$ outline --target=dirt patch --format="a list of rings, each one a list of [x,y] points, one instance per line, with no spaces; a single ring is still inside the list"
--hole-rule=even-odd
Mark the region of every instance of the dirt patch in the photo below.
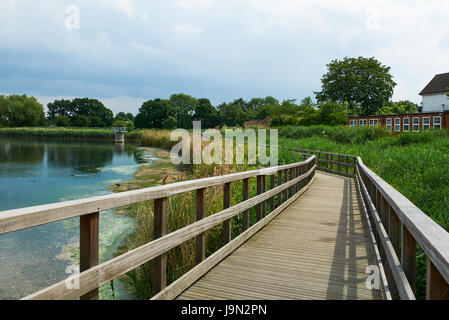
[[[141,165],[133,177],[133,179],[127,182],[122,182],[109,186],[109,189],[115,192],[121,192],[140,189],[178,181],[185,179],[186,175],[182,166],[173,165],[170,160],[170,152],[166,150],[155,148],[145,148],[152,152],[152,154],[157,158],[152,164],[146,165]]]

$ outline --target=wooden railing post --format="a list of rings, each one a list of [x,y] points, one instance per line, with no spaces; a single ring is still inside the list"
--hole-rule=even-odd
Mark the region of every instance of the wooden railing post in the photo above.
[[[348,175],[349,173],[349,165],[348,156],[345,156],[346,170],[345,170]]]
[[[231,231],[232,232],[231,228],[232,224],[232,219],[229,219],[223,222],[222,237],[222,241],[223,245],[224,245],[231,241],[232,235]],[[223,195],[223,209],[226,209],[230,207],[231,203],[231,183],[229,182],[224,184]]]
[[[243,178],[243,190],[242,195],[243,193],[243,201],[248,200],[249,198],[249,178],[245,178],[244,180]],[[245,210],[247,211],[244,211],[242,216],[243,218],[243,231],[246,231],[249,227],[249,210]]]
[[[286,183],[288,180],[288,170],[283,170],[284,172],[284,178],[283,182]],[[288,190],[286,189],[283,191],[284,195],[284,202],[288,200]]]
[[[196,221],[202,220],[206,215],[206,188],[201,188],[196,191]],[[197,236],[196,237],[196,241],[195,254],[196,264],[201,263],[205,258],[205,234],[204,232]]]
[[[427,263],[426,286],[426,300],[449,300],[449,286],[438,270],[428,257],[427,259]]]
[[[154,200],[154,240],[166,235],[167,230],[167,198],[160,198]],[[162,254],[154,259],[153,282],[153,294],[156,294],[166,287],[166,254]]]
[[[294,178],[294,172],[293,168],[290,168],[289,173],[290,171],[290,177],[289,181],[293,180]],[[294,194],[293,189],[294,191],[294,187],[293,185],[289,188],[290,192],[290,196],[291,198]]]
[[[80,217],[80,272],[85,271],[99,264],[99,212],[88,214]],[[97,288],[80,297],[81,300],[98,300],[98,288]]]
[[[271,199],[270,197],[270,212],[272,212],[275,208],[275,197],[274,195]],[[273,189],[275,186],[275,176],[274,174],[270,176],[270,189]]]
[[[402,259],[401,263],[403,267],[405,273],[412,289],[415,293],[416,283],[416,241],[406,227],[402,224]]]
[[[400,221],[397,215],[388,203],[387,202],[389,217],[389,236],[391,240],[393,246],[395,250],[397,256],[400,257],[401,252],[400,249],[400,228],[401,226]]]
[[[296,167],[295,168],[295,178],[299,177],[300,175],[300,167],[298,166]],[[295,186],[295,192],[296,194],[299,190],[299,183],[296,183]]]
[[[262,177],[262,193],[265,193],[266,189],[266,177],[264,174]],[[267,201],[263,201],[262,204],[262,218],[264,218],[266,214],[266,205]]]
[[[279,170],[278,173],[278,186],[282,185],[282,170]],[[282,199],[282,192],[280,192],[277,197],[278,201],[278,206],[282,204],[283,200]]]

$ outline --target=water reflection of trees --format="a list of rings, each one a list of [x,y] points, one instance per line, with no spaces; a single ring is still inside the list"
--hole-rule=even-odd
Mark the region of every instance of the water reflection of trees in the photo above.
[[[0,161],[3,162],[28,163],[39,163],[43,161],[45,153],[45,145],[40,143],[31,143],[33,142],[26,143],[10,141],[2,141],[0,144]]]
[[[100,171],[100,168],[104,167],[112,163],[114,155],[126,155],[130,157],[134,155],[135,147],[128,144],[124,144],[119,147],[113,144],[98,142],[77,142],[55,141],[45,141],[41,140],[37,141],[17,139],[2,139],[0,142],[0,163],[33,164],[37,165],[46,162],[49,167],[70,168],[83,173],[96,173]]]
[[[47,163],[53,167],[71,167],[80,172],[85,173],[96,173],[100,171],[101,168],[113,162],[114,146],[107,144],[102,145],[100,144],[96,145],[86,144],[68,144],[66,145],[47,145]]]

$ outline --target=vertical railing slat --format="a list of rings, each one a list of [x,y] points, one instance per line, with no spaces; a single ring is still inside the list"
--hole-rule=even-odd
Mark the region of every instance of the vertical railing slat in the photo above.
[[[154,199],[154,239],[157,239],[167,234],[167,199],[165,196],[164,198]],[[153,294],[156,294],[166,287],[166,254],[162,254],[154,259],[153,282]]]
[[[248,200],[249,198],[249,178],[245,178],[247,179],[243,179],[243,193],[242,191],[243,197],[243,201]],[[249,227],[249,210],[245,210],[247,211],[244,211],[242,216],[243,218],[243,231],[246,231]]]
[[[428,257],[427,259],[427,263],[426,286],[426,300],[449,300],[449,286],[438,270]]]
[[[87,215],[80,216],[80,272],[85,271],[99,264],[99,212],[95,212]],[[98,300],[98,288],[97,288],[80,297],[81,300]]]
[[[402,259],[401,263],[403,267],[405,273],[412,289],[415,293],[416,287],[416,241],[406,227],[406,226],[402,225]]]
[[[202,220],[206,215],[206,188],[201,188],[196,191],[196,221]],[[195,252],[196,264],[201,263],[205,258],[205,234],[204,232],[196,236]]]
[[[281,170],[279,171],[278,172],[278,186],[282,185],[282,170]],[[277,202],[278,202],[277,206],[281,205],[282,203],[282,192],[280,192],[277,196]]]
[[[272,212],[275,208],[275,196],[274,196],[270,198],[270,212]],[[276,178],[274,174],[270,176],[270,189],[273,189],[275,186],[275,178]]]
[[[223,245],[224,245],[231,241],[232,235],[232,229],[231,231],[232,223],[232,219],[229,219],[223,222],[222,235],[222,241]],[[231,183],[230,182],[224,184],[223,193],[223,209],[228,209],[231,205]]]

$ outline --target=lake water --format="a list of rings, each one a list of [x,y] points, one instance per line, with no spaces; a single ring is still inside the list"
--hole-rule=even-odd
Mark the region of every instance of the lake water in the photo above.
[[[150,163],[156,159],[148,149],[102,142],[71,142],[0,138],[0,211],[5,210],[102,195],[111,193],[107,186],[123,181],[130,180],[140,164]],[[70,266],[77,262],[79,254],[79,217],[0,235],[0,299],[18,299],[64,279],[70,275]],[[115,256],[116,250],[133,230],[134,222],[132,218],[114,214],[110,211],[100,213],[100,262],[108,260]],[[132,298],[132,294],[127,293],[119,281],[114,281],[114,293],[116,298]],[[102,298],[111,298],[112,292],[109,286],[104,286],[101,290]]]

